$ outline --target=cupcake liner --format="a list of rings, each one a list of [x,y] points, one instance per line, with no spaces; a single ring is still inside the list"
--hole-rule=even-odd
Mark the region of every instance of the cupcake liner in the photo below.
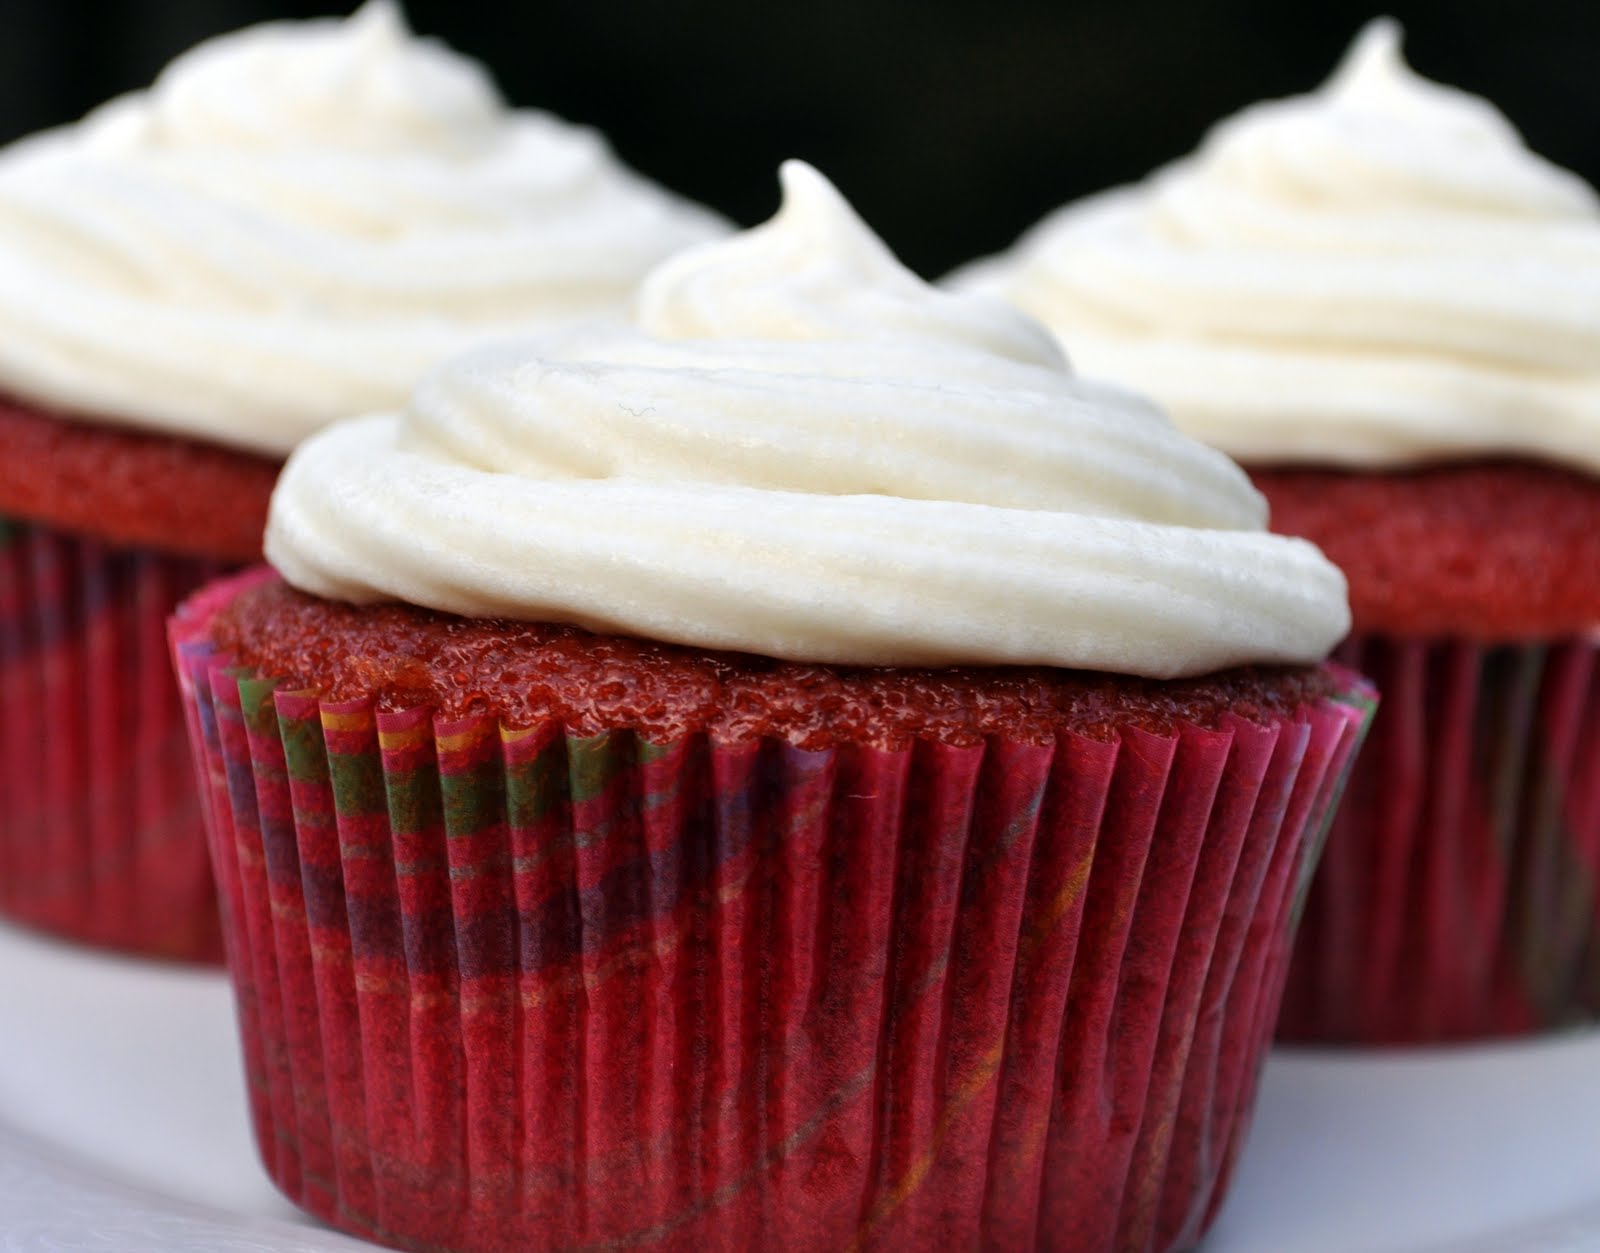
[[[1054,743],[800,751],[780,741],[647,743],[625,729],[583,739],[552,723],[519,730],[277,690],[204,643],[205,619],[237,584],[219,584],[174,623],[174,650],[212,793],[211,828],[258,1142],[269,1173],[295,1202],[337,1227],[402,1248],[479,1251],[612,1248],[1166,1250],[1193,1246],[1215,1208],[1245,1127],[1284,972],[1295,897],[1370,705],[1363,687],[1277,723],[1160,736],[1130,729],[1114,744],[1064,734]]]
[[[220,962],[221,940],[194,771],[165,639],[165,621],[181,598],[225,568],[218,563],[110,546],[33,524],[0,519],[0,914],[14,922],[83,942],[145,955]]]
[[[1600,672],[1591,640],[1491,647],[1465,641],[1356,637],[1341,650],[1341,659],[1375,679],[1385,702],[1329,838],[1327,855],[1314,884],[1285,996],[1280,1038],[1296,1041],[1410,1044],[1520,1035],[1600,1017]]]

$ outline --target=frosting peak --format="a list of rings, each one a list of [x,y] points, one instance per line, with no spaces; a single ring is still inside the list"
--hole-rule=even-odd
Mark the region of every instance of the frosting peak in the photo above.
[[[1325,85],[1307,96],[1257,105],[1215,127],[1199,155],[1198,162],[1264,160],[1271,146],[1313,145],[1313,154],[1325,155],[1345,177],[1342,185],[1331,178],[1314,189],[1324,205],[1344,199],[1376,209],[1416,209],[1427,199],[1443,210],[1521,213],[1594,212],[1596,195],[1582,180],[1530,153],[1511,122],[1487,100],[1421,77],[1403,59],[1403,28],[1394,18],[1378,18],[1363,28]],[[1276,148],[1269,155],[1280,168],[1286,167],[1291,154]]]
[[[1504,134],[1504,118],[1475,98],[1425,79],[1415,73],[1403,58],[1403,27],[1392,16],[1372,19],[1357,35],[1321,92],[1345,107],[1366,108],[1379,112],[1396,111],[1450,122],[1463,120],[1454,114],[1464,105],[1478,122],[1488,121],[1492,127]]]
[[[921,340],[945,340],[958,353],[977,349],[1023,363],[1060,367],[1062,351],[1039,323],[1002,305],[951,296],[931,288],[905,268],[827,179],[806,163],[790,159],[779,168],[783,202],[772,220],[730,239],[687,250],[659,266],[642,284],[636,302],[639,329],[661,339],[875,342],[895,342],[913,330]]]
[[[307,145],[364,152],[472,151],[492,142],[506,107],[484,68],[432,40],[412,36],[396,0],[369,0],[350,18],[271,23],[221,36],[180,55],[156,78],[144,110],[147,142],[156,147],[285,150]]]
[[[1395,18],[1382,17],[1371,20],[1358,34],[1325,85],[1305,103],[1330,107],[1347,114],[1346,123],[1364,121],[1372,127],[1402,125],[1421,133],[1431,133],[1436,143],[1445,136],[1484,152],[1502,148],[1508,155],[1529,156],[1514,125],[1487,100],[1423,77],[1413,70],[1403,55],[1404,29]],[[1519,168],[1539,167],[1545,174],[1554,174],[1564,193],[1576,193],[1585,204],[1593,201],[1593,192],[1582,181],[1550,165],[1523,160]],[[1260,107],[1288,113],[1293,102],[1279,102]]]
[[[844,664],[1040,663],[1168,677],[1253,662],[1319,661],[1349,625],[1342,578],[1309,544],[1264,534],[1265,504],[1234,463],[1176,432],[1161,413],[1134,397],[1076,379],[1040,327],[992,299],[939,292],[909,274],[816,171],[794,162],[784,168],[785,207],[765,227],[670,258],[644,282],[633,324],[600,324],[474,352],[434,371],[403,413],[344,422],[308,441],[289,461],[273,502],[266,554],[290,582],[316,594],[350,600],[396,599],[466,615],[552,620],[711,648]]]
[[[431,40],[412,36],[391,0],[373,0],[351,18],[267,23],[202,43],[170,64],[151,89],[114,100],[81,121],[0,150],[0,392],[88,417],[160,429],[278,455],[335,416],[399,404],[428,366],[477,342],[624,310],[640,276],[672,251],[723,232],[719,220],[644,182],[618,164],[599,135],[541,113],[507,108],[482,68]]]
[[[1461,456],[1522,454],[1600,470],[1600,200],[1584,181],[1529,151],[1511,123],[1486,100],[1420,78],[1400,56],[1400,26],[1388,18],[1368,25],[1326,85],[1308,95],[1258,104],[1214,126],[1197,152],[1132,187],[1089,198],[1046,218],[1005,257],[970,268],[953,281],[1012,299],[1066,339],[1083,369],[1149,389],[1185,429],[1243,459],[1385,465]]]

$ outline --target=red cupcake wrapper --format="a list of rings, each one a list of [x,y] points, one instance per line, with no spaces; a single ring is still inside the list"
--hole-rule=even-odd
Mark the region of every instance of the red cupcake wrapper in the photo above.
[[[226,568],[219,563],[137,550],[122,550],[40,526],[0,519],[0,916],[59,936],[132,953],[197,961],[221,961],[221,939],[195,775],[165,639],[165,621],[182,597]]]
[[[1280,1038],[1295,1041],[1408,1044],[1518,1035],[1600,1017],[1600,675],[1594,643],[1580,639],[1543,645],[1486,646],[1467,642],[1365,636],[1348,642],[1339,659],[1372,677],[1384,694],[1383,707],[1330,835],[1327,854],[1312,890],[1286,994]]]
[[[337,1227],[400,1247],[437,1250],[653,1248],[1170,1250],[1194,1244],[1215,1210],[1246,1126],[1286,964],[1293,907],[1370,705],[1363,687],[1277,723],[1160,736],[1130,729],[1114,744],[1063,734],[1056,743],[801,751],[780,741],[643,743],[625,729],[582,739],[553,724],[518,730],[283,691],[213,654],[203,637],[208,615],[239,583],[204,592],[174,624],[175,654],[213,793],[212,834],[259,1146],[270,1174],[294,1201]]]

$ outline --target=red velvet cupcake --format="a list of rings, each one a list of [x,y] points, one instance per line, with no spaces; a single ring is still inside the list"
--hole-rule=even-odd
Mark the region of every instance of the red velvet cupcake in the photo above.
[[[1033,230],[1010,256],[969,271],[964,281],[1005,294],[1060,333],[1083,369],[1151,392],[1184,430],[1241,460],[1272,504],[1274,530],[1314,540],[1349,576],[1355,632],[1337,657],[1375,678],[1386,699],[1312,895],[1285,1003],[1283,1036],[1304,1041],[1395,1045],[1516,1035],[1600,1017],[1600,698],[1594,651],[1600,608],[1600,198],[1581,180],[1534,155],[1490,103],[1416,77],[1402,62],[1396,25],[1381,20],[1367,28],[1329,84],[1311,95],[1257,105],[1215,126],[1196,154],[1128,187],[1067,207]]]
[[[193,774],[164,642],[164,622],[180,598],[217,571],[258,558],[272,479],[297,440],[336,416],[399,403],[428,365],[479,340],[616,309],[654,260],[720,227],[618,168],[595,136],[542,115],[506,110],[479,68],[407,33],[393,5],[374,2],[348,22],[279,23],[208,42],[173,63],[149,91],[121,98],[79,122],[0,151],[0,828],[0,915],[74,939],[153,956],[220,961],[220,938]]]
[[[1371,703],[1370,689],[1319,659],[1348,626],[1342,579],[1309,545],[1264,533],[1262,501],[1227,459],[1181,437],[1148,405],[1077,381],[1040,327],[996,304],[939,294],[908,275],[813,170],[785,167],[785,209],[770,225],[666,262],[639,291],[635,324],[544,338],[460,359],[429,377],[405,413],[337,424],[296,451],[275,494],[266,550],[277,569],[222,581],[191,599],[172,624],[175,659],[211,791],[211,830],[260,1151],[284,1193],[334,1226],[402,1248],[472,1252],[576,1247],[1167,1250],[1193,1247],[1217,1208],[1247,1125],[1304,884]]]
[[[1276,530],[1313,539],[1346,572],[1356,630],[1336,656],[1374,678],[1385,692],[1385,707],[1334,827],[1322,872],[1310,899],[1279,1031],[1286,1039],[1410,1043],[1522,1034],[1600,1016],[1600,679],[1594,640],[1600,617],[1600,480],[1590,474],[1526,461],[1472,462],[1378,475],[1327,469],[1256,470],[1252,477],[1271,502]]]
[[[157,956],[212,961],[221,959],[221,942],[191,757],[165,645],[163,622],[176,604],[204,581],[255,556],[278,463],[270,458],[170,437],[77,422],[0,400],[0,637],[0,912],[14,921],[86,942]]]

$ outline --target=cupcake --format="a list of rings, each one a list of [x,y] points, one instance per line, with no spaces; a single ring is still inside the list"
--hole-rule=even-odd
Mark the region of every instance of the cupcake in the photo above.
[[[289,1197],[334,1226],[402,1248],[473,1251],[583,1247],[1166,1250],[1193,1246],[1218,1204],[1246,1124],[1286,965],[1297,901],[1372,697],[1348,672],[1319,664],[1348,625],[1343,578],[1310,544],[1264,532],[1265,505],[1238,468],[1132,396],[1077,380],[1043,328],[996,301],[937,292],[908,273],[818,173],[791,162],[773,222],[668,260],[639,289],[632,321],[477,351],[432,372],[403,412],[336,423],[293,454],[273,498],[264,569],[222,580],[192,597],[171,625],[175,660],[213,799],[208,811],[259,1145],[270,1174]]]
[[[480,67],[407,32],[395,6],[376,0],[350,19],[264,25],[204,43],[168,66],[151,89],[114,100],[78,123],[0,149],[0,689],[0,915],[67,936],[125,950],[196,959],[221,957],[193,775],[164,643],[164,621],[182,595],[223,569],[258,558],[268,496],[281,460],[299,440],[335,416],[398,405],[428,366],[477,342],[618,311],[644,271],[671,251],[720,232],[719,222],[620,168],[597,135],[541,114],[507,109]]]
[[[1301,1040],[1404,1043],[1518,1034],[1600,1014],[1600,685],[1593,654],[1600,604],[1600,203],[1588,184],[1529,152],[1506,119],[1484,100],[1418,78],[1401,60],[1398,26],[1382,20],[1366,28],[1328,85],[1308,96],[1258,105],[1216,126],[1196,154],[1128,187],[1068,207],[1033,230],[1010,255],[968,270],[957,282],[1009,296],[1063,335],[1081,369],[1149,390],[1184,430],[1241,459],[1271,504],[1275,529],[1312,539],[1348,574],[1355,631],[1338,656],[1375,678],[1386,699],[1314,888],[1286,1001],[1283,1034]]]

